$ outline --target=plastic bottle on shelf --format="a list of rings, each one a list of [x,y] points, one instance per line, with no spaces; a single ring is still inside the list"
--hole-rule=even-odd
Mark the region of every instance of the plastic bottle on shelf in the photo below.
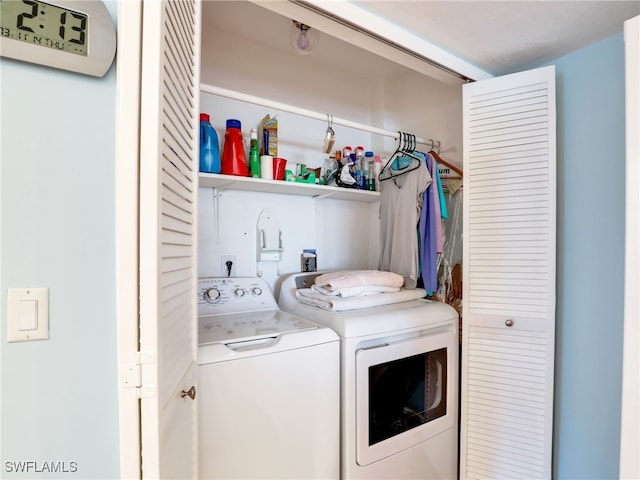
[[[360,189],[362,182],[362,177],[361,162],[359,158],[357,158],[355,153],[351,153],[351,165],[352,165],[351,169],[352,175],[355,180],[356,184],[356,188]]]
[[[335,155],[331,155],[326,157],[322,168],[322,172],[321,176],[322,184],[327,185],[336,185],[335,176],[338,169],[338,164],[335,159]]]
[[[354,149],[353,156],[353,160],[352,162],[353,166],[354,178],[356,178],[357,188],[361,189],[362,187],[363,174],[364,174],[362,167],[363,162],[362,161],[364,154],[364,149],[362,146],[358,146]]]
[[[353,152],[351,146],[345,146],[342,150],[342,156],[341,154],[342,161],[342,165],[350,164],[351,159],[350,157]]]
[[[225,138],[223,150],[221,170],[223,174],[242,176],[248,176],[248,171],[241,129],[241,121],[234,119],[227,119],[226,126]]]
[[[364,157],[365,165],[364,170],[366,173],[365,183],[363,188],[370,190],[375,190],[375,185],[376,181],[374,171],[374,153],[371,151],[366,151]]]
[[[375,155],[374,158],[373,169],[373,173],[375,184],[375,189],[376,191],[380,191],[380,183],[379,176],[381,172],[382,168],[382,163],[380,155]]]
[[[205,113],[200,113],[200,140],[199,163],[199,172],[220,174],[221,170],[219,144],[217,133],[210,123],[210,116]]]
[[[250,173],[252,177],[259,178],[260,176],[260,165],[258,139],[257,129],[253,128],[255,129],[251,129],[250,136],[250,152],[249,157]]]

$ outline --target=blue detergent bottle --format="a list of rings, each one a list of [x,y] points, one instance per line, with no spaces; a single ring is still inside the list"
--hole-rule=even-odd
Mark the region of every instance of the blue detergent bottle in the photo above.
[[[200,143],[199,166],[199,171],[205,173],[215,173],[217,174],[221,172],[221,168],[219,147],[219,143],[217,134],[210,122],[210,115],[201,112],[200,117]]]

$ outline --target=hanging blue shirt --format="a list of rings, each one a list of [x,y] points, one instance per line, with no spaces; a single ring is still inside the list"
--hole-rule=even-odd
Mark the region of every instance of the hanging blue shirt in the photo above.
[[[437,188],[437,182],[432,182],[423,194],[423,200],[419,223],[419,244],[421,275],[425,289],[429,292],[433,292],[437,291],[437,249],[435,221],[441,221],[436,216],[432,188]],[[429,172],[432,176],[437,175],[437,170],[431,167],[432,162],[428,161],[426,155],[420,152],[415,152],[425,159]]]

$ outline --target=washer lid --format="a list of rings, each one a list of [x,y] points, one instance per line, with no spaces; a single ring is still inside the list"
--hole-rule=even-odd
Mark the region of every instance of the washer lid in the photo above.
[[[298,331],[318,329],[317,325],[294,315],[277,310],[260,311],[229,315],[216,315],[199,317],[199,335],[198,342],[200,346],[215,343],[225,343],[252,340],[268,337],[276,337],[285,333]]]

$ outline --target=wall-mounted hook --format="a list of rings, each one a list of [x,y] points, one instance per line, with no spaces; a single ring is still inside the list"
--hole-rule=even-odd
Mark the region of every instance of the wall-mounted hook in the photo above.
[[[333,115],[327,114],[327,127],[323,144],[323,153],[331,153],[335,142],[335,133],[332,127],[333,123]]]

